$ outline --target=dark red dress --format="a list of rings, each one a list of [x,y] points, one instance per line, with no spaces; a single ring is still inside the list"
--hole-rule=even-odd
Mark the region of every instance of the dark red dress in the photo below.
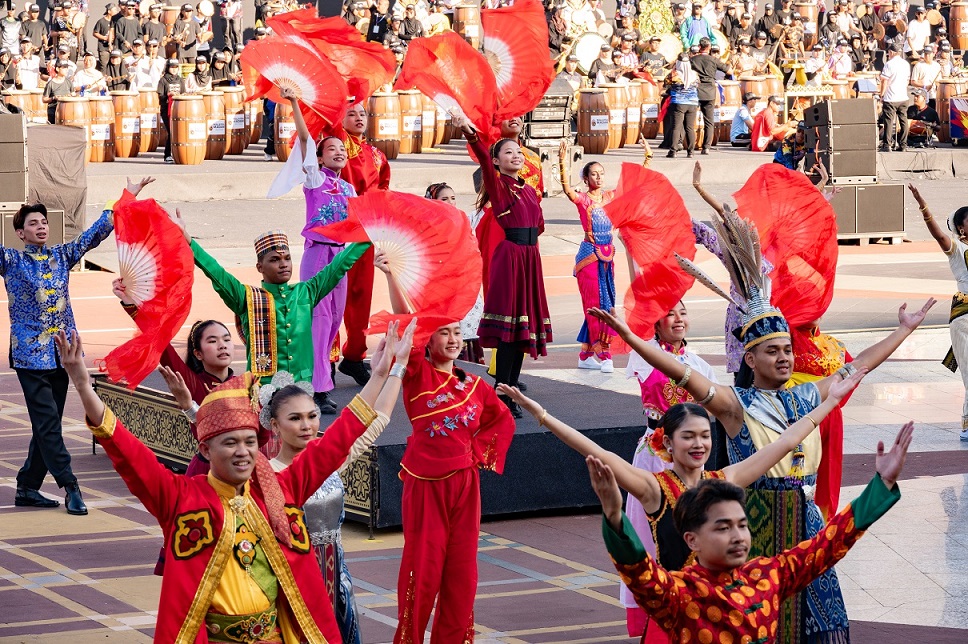
[[[498,244],[490,261],[489,283],[478,333],[482,347],[496,348],[500,342],[517,344],[534,358],[546,354],[546,345],[552,341],[552,329],[543,280],[543,275],[537,238],[544,230],[543,215],[536,190],[522,180],[499,174],[489,163],[489,153],[485,145],[477,139],[469,143],[482,166],[482,176],[498,225],[504,230],[506,238]]]

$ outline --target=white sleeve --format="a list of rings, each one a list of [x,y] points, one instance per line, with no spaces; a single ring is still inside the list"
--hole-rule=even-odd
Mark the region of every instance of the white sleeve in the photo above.
[[[288,159],[281,170],[273,181],[267,193],[267,198],[278,198],[290,192],[293,188],[301,183],[309,189],[322,186],[323,178],[316,163],[316,153],[315,142],[310,138],[307,142],[307,146],[304,164],[301,141],[297,138]],[[277,145],[286,143],[277,141]]]

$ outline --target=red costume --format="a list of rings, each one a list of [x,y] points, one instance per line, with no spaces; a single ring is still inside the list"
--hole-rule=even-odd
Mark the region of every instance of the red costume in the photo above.
[[[235,641],[268,642],[290,641],[286,636],[296,636],[293,641],[340,642],[340,634],[310,542],[301,506],[345,460],[353,444],[377,414],[357,396],[319,439],[313,441],[288,469],[275,475],[277,485],[245,484],[244,493],[225,502],[227,487],[235,495],[234,488],[210,475],[189,477],[176,475],[160,465],[152,452],[124,428],[107,407],[99,427],[90,427],[129,489],[158,521],[164,531],[167,560],[163,579],[154,641],[161,643],[207,643],[233,615],[213,614],[213,608],[226,593],[226,579],[238,574],[234,558],[255,570],[258,562],[242,559],[255,549],[254,559],[263,554],[262,570],[278,585],[270,610],[222,629],[223,638],[231,629],[242,629],[248,638]],[[228,429],[250,426],[240,419],[252,409],[219,410]],[[282,507],[289,529],[285,541],[280,537],[271,507]],[[217,390],[208,398],[224,393]],[[200,410],[200,434],[203,422]]]
[[[491,387],[480,378],[455,368],[452,373],[437,370],[425,357],[422,350],[412,353],[403,382],[404,405],[413,427],[401,464],[403,529],[405,541],[398,582],[398,625],[394,642],[410,644],[422,642],[435,600],[439,597],[431,638],[432,644],[448,644],[474,641],[473,605],[477,586],[477,552],[481,513],[479,467],[500,473],[516,427],[510,413]]]
[[[343,321],[347,335],[342,351],[346,360],[360,362],[366,356],[366,344],[364,330],[368,328],[374,276],[374,251],[370,247],[347,273],[348,287]],[[339,128],[337,134],[344,142],[349,160],[339,176],[351,184],[360,196],[372,189],[389,190],[390,180],[390,166],[383,152],[365,142],[363,138],[352,135]]]

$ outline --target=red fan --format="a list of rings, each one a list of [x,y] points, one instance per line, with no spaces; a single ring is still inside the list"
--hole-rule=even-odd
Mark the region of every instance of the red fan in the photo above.
[[[831,206],[803,174],[792,171],[778,164],[765,164],[757,169],[746,183],[734,196],[739,212],[757,226],[762,252],[774,264],[772,304],[782,311],[791,326],[802,326],[822,317],[832,301],[838,255],[836,215]]]
[[[364,101],[381,86],[392,80],[396,67],[394,54],[380,44],[367,42],[359,32],[340,17],[318,18],[315,9],[305,9],[280,14],[269,19],[268,23],[275,33],[288,38],[303,38],[332,63],[347,82],[348,92],[357,102]]]
[[[193,255],[180,230],[171,220],[167,212],[153,200],[137,201],[122,198],[115,207],[115,228],[121,276],[127,292],[138,306],[138,325],[140,332],[127,342],[113,350],[107,355],[101,368],[116,382],[122,382],[133,389],[157,366],[161,355],[183,325],[191,308],[194,271]]]
[[[497,89],[493,74],[484,57],[455,32],[446,32],[436,36],[416,39],[411,42],[399,77],[395,85],[396,89],[409,89],[415,87],[440,105],[442,109],[449,111],[459,109],[482,133],[490,130],[497,103]]]
[[[481,288],[482,261],[473,238],[467,217],[451,205],[405,193],[377,190],[349,200],[348,215],[344,221],[313,229],[339,242],[371,241],[386,254],[391,270],[416,315],[443,315],[452,321],[463,317],[474,304]]]
[[[679,266],[674,257],[670,255],[654,262],[638,273],[625,295],[624,301],[626,320],[633,332],[644,339],[652,338],[655,331],[655,323],[673,309],[691,287],[695,279],[683,271]],[[611,349],[615,352],[615,341]],[[693,240],[693,257],[695,245]]]
[[[241,61],[244,69],[247,65],[257,71],[259,78],[248,72],[244,73],[248,101],[264,95],[274,102],[283,102],[278,90],[282,88],[292,88],[300,102],[316,113],[329,124],[340,123],[347,106],[346,97],[348,92],[346,83],[332,64],[309,46],[276,37],[271,37],[263,40],[250,42],[243,51]],[[264,81],[268,81],[273,86],[267,87]]]
[[[493,71],[498,94],[498,104],[493,116],[495,125],[508,118],[519,117],[534,109],[553,81],[555,74],[553,62],[548,54],[548,29],[543,6],[539,0],[519,0],[513,6],[481,11],[481,20],[483,32],[482,46],[485,58]]]

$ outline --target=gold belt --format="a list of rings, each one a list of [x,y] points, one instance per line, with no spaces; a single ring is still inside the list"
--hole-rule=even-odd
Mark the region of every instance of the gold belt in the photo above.
[[[273,608],[263,612],[244,615],[224,615],[216,613],[207,613],[205,620],[210,642],[238,642],[248,644],[253,644],[282,641],[276,628],[277,610]]]

